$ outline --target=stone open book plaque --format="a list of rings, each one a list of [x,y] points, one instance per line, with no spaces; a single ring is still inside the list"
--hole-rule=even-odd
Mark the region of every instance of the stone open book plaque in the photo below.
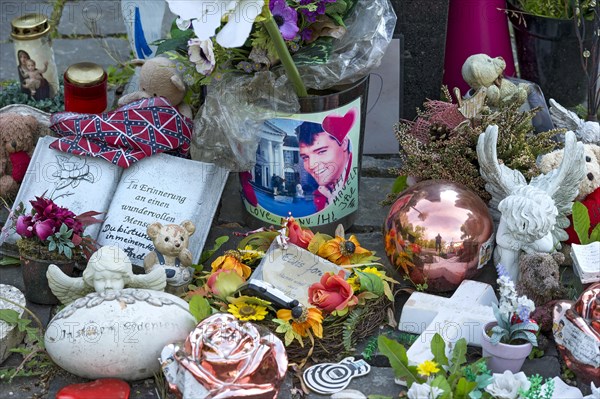
[[[47,136],[40,138],[33,155],[31,162],[14,204],[13,209],[21,202],[25,205],[27,214],[31,209],[30,200],[45,193],[59,205],[67,208],[77,214],[92,210],[105,213],[99,217],[105,220],[102,224],[90,225],[84,233],[96,239],[100,245],[118,245],[127,253],[134,265],[142,266],[145,254],[154,248],[146,232],[147,225],[157,221],[163,224],[180,223],[184,220],[190,220],[196,225],[196,231],[190,238],[189,248],[194,257],[194,262],[198,262],[229,172],[215,165],[180,158],[165,154],[158,154],[141,160],[127,169],[120,168],[104,160],[67,154],[48,147],[55,138]],[[13,234],[4,239],[8,244],[15,243],[18,236]]]
[[[281,291],[293,299],[297,300],[303,305],[308,306],[308,288],[313,284],[319,282],[322,276],[328,272],[338,274],[342,268],[304,249],[292,244],[288,244],[286,249],[280,246],[275,240],[263,259],[250,278],[250,281],[255,280],[265,281]]]

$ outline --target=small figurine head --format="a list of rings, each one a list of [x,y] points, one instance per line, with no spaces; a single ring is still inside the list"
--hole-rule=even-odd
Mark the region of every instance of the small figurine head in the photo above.
[[[477,89],[481,87],[489,87],[494,84],[495,84],[499,77],[501,77],[506,67],[506,63],[502,57],[491,58],[491,57],[485,54],[476,54],[469,57],[464,63],[461,71],[463,78],[473,89]]]
[[[91,257],[86,268],[83,273],[84,282],[89,286],[93,286],[96,292],[103,292],[107,290],[119,290],[123,289],[131,279],[133,274],[131,261],[123,250],[116,246],[104,246],[94,253]]]
[[[34,60],[30,59],[26,61],[26,67],[28,71],[34,71],[36,68],[36,64]]]
[[[547,235],[552,229],[556,223],[558,211],[553,200],[546,192],[531,186],[525,186],[513,191],[515,192],[498,203],[498,208],[506,222],[510,232],[524,242],[529,243],[533,242]]]
[[[189,242],[189,238],[195,231],[195,225],[190,221],[184,221],[181,225],[171,224],[163,226],[161,223],[156,222],[148,226],[147,233],[154,245],[157,251],[168,256],[178,256],[184,249],[188,248]]]

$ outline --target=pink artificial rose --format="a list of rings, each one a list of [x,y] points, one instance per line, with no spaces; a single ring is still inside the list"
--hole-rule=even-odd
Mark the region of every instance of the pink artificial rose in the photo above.
[[[209,291],[213,294],[221,298],[225,298],[233,294],[246,280],[238,274],[235,270],[231,269],[229,270],[219,269],[211,274],[206,284]]]
[[[352,287],[344,280],[345,273],[342,269],[337,275],[330,273],[325,273],[319,282],[310,286],[308,290],[309,303],[326,312],[332,312],[336,310],[342,310],[349,306],[353,306],[358,303],[358,299],[354,294]]]
[[[31,216],[26,216],[22,215],[18,217],[16,224],[16,232],[22,237],[29,238],[33,236],[33,224]]]
[[[46,241],[50,235],[51,236],[54,232],[54,224],[52,220],[46,220],[42,222],[37,222],[33,227],[33,229],[36,235],[41,242]]]
[[[288,235],[291,243],[296,245],[302,248],[307,249],[310,242],[314,236],[314,233],[308,229],[304,229],[296,222],[294,218],[290,217],[287,223]]]

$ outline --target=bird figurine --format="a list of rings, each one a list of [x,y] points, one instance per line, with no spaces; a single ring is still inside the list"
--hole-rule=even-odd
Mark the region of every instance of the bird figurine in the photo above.
[[[578,117],[574,112],[570,111],[562,106],[551,98],[549,101],[551,106],[550,111],[551,118],[556,128],[564,128],[574,132],[578,140],[588,144],[593,144],[600,145],[600,122],[585,121]]]

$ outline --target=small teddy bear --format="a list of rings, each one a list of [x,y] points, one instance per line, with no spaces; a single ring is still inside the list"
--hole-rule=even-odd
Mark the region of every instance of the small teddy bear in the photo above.
[[[195,231],[195,225],[190,221],[186,220],[179,225],[175,224],[163,225],[158,222],[150,224],[147,228],[147,234],[154,244],[155,250],[147,254],[144,258],[144,266],[146,273],[149,273],[157,267],[164,268],[166,275],[167,286],[165,291],[175,295],[179,295],[185,292],[187,285],[191,282],[194,270],[191,266],[193,262],[192,253],[188,250],[189,238]]]
[[[517,86],[510,81],[504,78],[503,73],[506,67],[506,63],[502,57],[492,58],[485,54],[476,54],[469,57],[463,65],[461,70],[463,78],[475,91],[483,87],[487,89],[486,96],[488,105],[495,107],[516,102],[520,105],[524,104],[527,99],[529,90],[529,86],[522,83]]]
[[[3,197],[14,197],[19,190],[20,184],[23,180],[30,162],[32,153],[35,146],[39,128],[39,124],[35,117],[28,115],[23,115],[16,113],[6,113],[0,115],[0,192]]]
[[[539,253],[525,254],[520,257],[519,262],[520,277],[516,287],[518,295],[525,295],[535,303],[536,307],[540,307],[554,299],[559,299],[564,293],[560,280],[559,265],[563,263],[565,258],[563,254],[559,252],[550,253]]]
[[[121,106],[144,98],[157,97],[163,97],[167,99],[172,106],[177,108],[180,114],[191,119],[192,115],[191,107],[187,104],[183,102],[186,92],[186,88],[182,78],[177,72],[175,61],[165,57],[155,57],[145,60],[137,59],[131,62],[134,66],[141,66],[139,81],[139,90],[125,95],[118,100],[118,105]]]
[[[585,175],[580,184],[578,196],[574,199],[577,201],[581,201],[600,186],[600,146],[592,144],[584,144],[585,167],[586,169]],[[564,150],[557,150],[544,155],[538,160],[538,166],[541,172],[547,173],[554,169],[558,168],[562,161]]]

